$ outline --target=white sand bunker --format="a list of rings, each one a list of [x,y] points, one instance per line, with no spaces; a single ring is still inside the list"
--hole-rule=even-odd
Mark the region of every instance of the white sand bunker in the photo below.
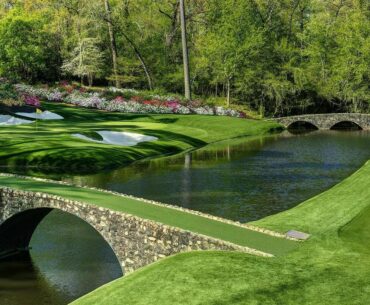
[[[0,125],[3,126],[20,125],[25,124],[29,124],[33,123],[33,121],[25,120],[21,119],[8,115],[0,115]]]
[[[45,120],[62,120],[65,118],[57,114],[53,113],[49,111],[43,111],[45,112],[37,113],[26,113],[22,112],[16,113],[18,115],[24,117],[32,118],[36,119]]]
[[[80,139],[97,143],[104,144],[123,146],[134,146],[142,142],[150,142],[158,140],[156,137],[133,133],[127,132],[122,132],[102,131],[97,132],[104,140],[97,140],[93,139],[81,134],[73,134],[73,136]]]

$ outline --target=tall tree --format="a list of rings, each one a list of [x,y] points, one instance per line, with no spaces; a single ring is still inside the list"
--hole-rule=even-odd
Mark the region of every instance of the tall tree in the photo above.
[[[104,0],[106,14],[106,18],[109,35],[110,41],[110,47],[112,55],[113,73],[113,74],[115,81],[115,86],[119,89],[121,85],[119,80],[118,71],[118,61],[117,63],[118,55],[117,47],[114,28],[112,20],[112,16],[111,7],[109,1],[110,0]]]
[[[191,91],[190,74],[189,57],[189,53],[187,37],[186,13],[185,1],[186,0],[180,0],[180,7],[181,29],[182,39],[183,59],[184,73],[185,91],[185,95],[186,99],[191,99]]]
[[[85,76],[87,78],[89,86],[92,86],[93,82],[95,76],[102,71],[103,57],[102,53],[97,45],[97,40],[93,38],[85,38],[80,41],[78,46],[74,50],[70,59],[66,60],[63,65],[62,69],[66,72],[70,73],[81,78],[81,85],[83,85]]]

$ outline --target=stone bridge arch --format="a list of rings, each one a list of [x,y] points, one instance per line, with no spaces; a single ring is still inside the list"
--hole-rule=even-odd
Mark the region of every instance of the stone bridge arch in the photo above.
[[[311,124],[321,130],[330,130],[335,126],[342,122],[348,122],[357,125],[360,129],[365,130],[370,130],[370,114],[346,113],[335,113],[333,114],[319,114],[305,115],[284,117],[273,119],[287,128],[298,122],[305,122]]]
[[[295,120],[285,126],[288,129],[305,129],[318,130],[321,128],[315,125],[317,124],[315,121],[306,119],[305,120],[301,119],[297,120]]]
[[[111,253],[115,256],[116,263],[120,264],[118,258],[115,254],[114,251],[101,234],[87,221],[69,212],[66,212],[54,207],[35,207],[23,210],[24,208],[19,209],[12,207],[11,211],[8,209],[4,210],[7,214],[6,219],[0,225],[0,260],[20,255],[22,258],[25,254],[27,259],[29,253],[31,240],[36,230],[45,217],[49,215],[52,212],[56,210],[62,212],[63,217],[70,217],[77,218],[82,221],[85,225],[93,228],[96,235],[99,235],[100,239],[104,241],[106,247],[110,249]]]
[[[199,234],[168,226],[149,220],[123,213],[50,195],[16,190],[5,188],[0,188],[0,253],[10,253],[18,248],[27,248],[34,232],[38,225],[54,208],[76,216],[80,218],[93,227],[105,240],[113,250],[120,263],[126,275],[137,269],[165,257],[182,252],[202,250],[227,250],[248,252],[250,249]]]

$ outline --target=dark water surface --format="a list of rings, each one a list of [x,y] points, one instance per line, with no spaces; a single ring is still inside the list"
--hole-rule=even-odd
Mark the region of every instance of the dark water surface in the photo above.
[[[288,133],[250,140],[241,139],[210,146],[192,153],[179,156],[136,163],[120,170],[83,177],[62,177],[65,181],[117,191],[188,208],[244,222],[261,218],[290,208],[338,183],[362,166],[370,157],[370,132],[338,132],[332,131],[295,135]],[[111,249],[93,229],[77,218],[60,212],[55,211],[48,215],[39,227],[32,240],[32,262],[0,263],[0,305],[64,305],[99,286],[122,275],[119,265]]]
[[[319,131],[295,136],[288,132],[278,135],[250,140],[241,139],[236,141],[220,143],[186,155],[138,163],[116,171],[89,176],[66,178],[64,181],[116,191],[183,207],[243,222],[255,220],[289,209],[338,183],[362,166],[370,157],[370,132]]]
[[[60,211],[54,210],[43,220],[37,229],[31,241],[31,261],[0,262],[0,305],[64,305],[93,290],[104,284],[122,276],[120,265],[112,250],[94,229],[78,218]]]

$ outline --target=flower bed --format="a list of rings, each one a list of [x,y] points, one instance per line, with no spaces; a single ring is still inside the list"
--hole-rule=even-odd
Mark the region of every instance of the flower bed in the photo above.
[[[146,95],[138,91],[131,89],[120,89],[112,87],[102,91],[93,91],[89,92],[85,89],[74,86],[64,82],[57,87],[52,89],[46,88],[39,88],[23,84],[16,84],[15,88],[19,95],[22,96],[26,104],[37,106],[40,99],[55,102],[63,102],[81,107],[92,108],[114,112],[133,113],[168,114],[189,114],[210,115],[227,116],[245,118],[246,114],[242,112],[221,107],[213,107],[204,105],[199,101],[184,101],[177,97],[170,96]]]

